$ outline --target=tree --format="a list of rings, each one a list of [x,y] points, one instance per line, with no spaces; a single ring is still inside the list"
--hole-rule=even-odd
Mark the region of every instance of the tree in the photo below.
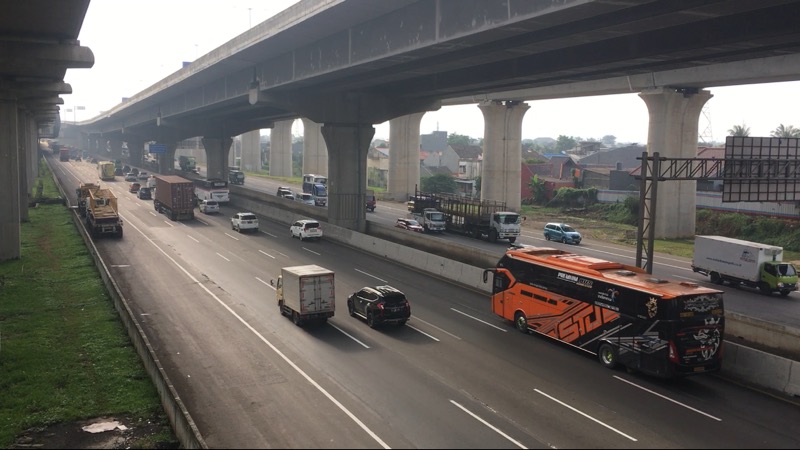
[[[562,135],[559,135],[556,143],[555,150],[560,152],[572,149],[576,147],[578,142],[576,138]]]
[[[474,141],[471,137],[454,133],[448,135],[447,140],[448,145],[470,145]]]
[[[771,137],[788,137],[786,138],[796,137],[794,138],[800,137],[800,129],[795,128],[791,125],[785,126],[781,123],[776,129],[771,132]]]
[[[612,135],[606,135],[602,137],[601,142],[607,147],[615,147],[616,145],[616,137]]]
[[[457,189],[456,183],[452,176],[445,174],[435,174],[435,175],[421,179],[421,189],[423,192],[434,193],[456,193]]]
[[[531,199],[532,203],[537,204],[543,204],[547,201],[546,196],[546,191],[544,181],[539,178],[538,175],[534,175],[530,180],[529,185],[531,192]]]
[[[735,125],[730,129],[728,131],[729,135],[732,136],[748,137],[750,134],[750,128],[743,123],[742,125]]]

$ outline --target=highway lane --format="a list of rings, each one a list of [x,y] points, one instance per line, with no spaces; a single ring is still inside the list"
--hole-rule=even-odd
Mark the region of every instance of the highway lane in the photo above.
[[[362,448],[389,447],[507,448],[580,447],[658,448],[669,447],[797,447],[800,442],[791,431],[799,418],[798,407],[709,376],[666,382],[602,368],[593,357],[562,348],[546,339],[522,335],[490,312],[487,297],[328,241],[302,243],[288,237],[288,228],[261,218],[261,233],[244,235],[231,232],[228,219],[235,212],[227,206],[219,216],[200,216],[193,222],[172,222],[152,210],[151,203],[118,189],[127,225],[123,241],[98,239],[98,246],[111,262],[112,270],[156,343],[160,357],[210,446],[257,446]],[[312,263],[336,269],[337,315],[326,325],[301,329],[279,314],[269,282],[283,265]],[[346,314],[345,295],[364,285],[389,283],[405,291],[412,303],[412,319],[406,327],[374,330]],[[298,369],[309,375],[310,380],[298,375]]]
[[[654,275],[666,278],[696,282],[704,286],[724,291],[726,310],[774,323],[800,329],[800,292],[793,292],[786,297],[761,295],[757,290],[716,285],[710,282],[708,278],[691,270],[691,259],[656,253],[654,257]],[[553,247],[577,253],[632,265],[636,263],[636,247],[620,245],[585,238],[580,245],[576,246],[545,240],[541,230],[523,227],[522,237],[517,241],[522,244]],[[376,212],[367,214],[367,220],[374,221],[392,227],[398,217],[406,217],[408,213],[404,203],[388,201],[378,201]],[[503,241],[495,243],[450,233],[426,235],[431,239],[438,239],[467,245],[497,254],[498,260],[508,245]],[[245,187],[274,195],[278,186],[285,185],[299,190],[302,186],[283,183],[278,181],[251,176],[247,178]]]

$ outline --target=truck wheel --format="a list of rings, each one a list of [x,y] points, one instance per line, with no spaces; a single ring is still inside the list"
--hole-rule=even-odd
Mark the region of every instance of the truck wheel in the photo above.
[[[293,323],[297,326],[302,326],[303,322],[300,318],[299,314],[295,311],[292,311],[292,319]]]
[[[710,275],[710,281],[715,284],[723,284],[723,280],[719,273],[715,272],[711,272]]]
[[[610,343],[605,342],[600,345],[597,353],[600,363],[605,367],[611,369],[615,368],[617,365],[617,356],[616,352],[614,348]]]
[[[493,243],[495,243],[497,240],[497,234],[496,230],[492,229],[489,232],[489,241]]]
[[[513,243],[517,240],[516,239],[515,237],[511,237],[509,238],[508,239],[509,243]]]
[[[515,314],[515,318],[514,322],[517,329],[524,334],[528,334],[529,330],[528,329],[528,324],[526,316],[522,312],[518,312]]]
[[[785,290],[784,291],[780,291],[780,295],[784,297],[788,296],[789,295],[791,291]]]
[[[771,295],[772,291],[772,290],[769,285],[765,282],[761,282],[757,285],[761,293],[765,295]]]
[[[278,303],[280,314],[283,316],[285,316],[285,313],[283,305],[283,301],[281,300],[279,300]]]
[[[482,238],[482,234],[480,230],[481,229],[476,228],[473,234],[475,239],[480,239]]]

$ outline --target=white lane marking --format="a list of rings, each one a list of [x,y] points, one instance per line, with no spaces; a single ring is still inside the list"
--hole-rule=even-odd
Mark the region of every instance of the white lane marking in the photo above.
[[[226,310],[249,330],[307,381],[307,382],[313,386],[351,419],[357,425],[385,449],[391,448],[374,432],[331,394],[326,390],[279,349],[267,339],[223,301],[210,290],[164,250],[132,223],[128,222],[135,229],[152,245],[156,248],[191,280],[195,284],[210,296],[222,307]]]
[[[473,413],[467,409],[463,406],[451,399],[450,402],[454,405],[474,418],[483,424],[487,427],[499,434],[517,446],[522,449],[528,449],[523,444],[516,440],[511,437],[496,427],[490,424],[486,421],[477,415]]]
[[[670,398],[639,385],[615,375],[614,378],[645,391],[666,400],[688,409],[692,411],[717,421],[722,421],[722,419],[706,413],[678,401]]]
[[[188,237],[198,243],[199,243],[201,242],[190,235],[187,235]]]
[[[387,283],[387,281],[363,271],[358,269],[353,269],[356,271],[363,274],[373,278],[380,281],[384,283]]]
[[[266,231],[261,230],[261,233],[265,234],[271,237],[277,237],[277,235],[272,234]]]
[[[236,237],[226,232],[227,233],[223,233],[227,236],[233,239],[238,241],[239,239]]]
[[[499,330],[503,332],[507,332],[507,330],[496,326],[483,320],[465,313],[454,308],[449,308],[453,311],[463,315],[477,321],[485,324]]]
[[[110,267],[119,268],[123,268],[130,267],[130,265],[126,264],[120,264],[116,265],[110,265]]]
[[[175,226],[171,223],[167,221],[164,221],[164,223],[165,223],[171,227],[173,227]]]
[[[284,257],[288,258],[289,256],[280,252],[280,251],[275,250],[275,252],[279,254]]]
[[[221,254],[217,252],[216,254],[220,257],[229,262],[230,262],[230,259],[229,259]]]
[[[206,222],[201,219],[198,218],[194,219],[205,225],[209,225],[210,224]]]
[[[151,212],[150,210],[150,214],[154,216],[154,217],[158,215],[154,212],[152,210]]]
[[[341,333],[345,335],[364,347],[365,348],[369,349],[370,347],[359,340],[342,329],[334,324],[329,322],[329,325],[341,332]]]
[[[534,391],[575,412],[593,421],[598,424],[603,426],[637,443],[637,439],[622,432],[599,420],[594,418],[587,414],[549,395],[538,389],[534,388]]]
[[[406,326],[424,335],[437,342],[440,342],[440,340],[429,334],[411,325],[409,325],[407,324]]]
[[[258,277],[255,277],[258,281],[266,285],[274,290],[276,288],[269,283],[263,280]]]
[[[419,321],[424,323],[458,340],[462,340],[461,338],[431,323],[419,318],[418,316],[412,315],[412,317],[415,321]]]
[[[319,253],[304,247],[302,247],[304,250],[319,256],[322,254]]]
[[[259,252],[271,258],[275,259],[275,256],[269,254],[261,250],[259,250]]]

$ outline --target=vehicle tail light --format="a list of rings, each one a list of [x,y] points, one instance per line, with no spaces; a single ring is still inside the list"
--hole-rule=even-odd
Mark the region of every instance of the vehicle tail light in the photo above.
[[[674,342],[670,340],[668,344],[669,351],[668,354],[668,359],[673,363],[679,363],[678,353],[676,348]]]

